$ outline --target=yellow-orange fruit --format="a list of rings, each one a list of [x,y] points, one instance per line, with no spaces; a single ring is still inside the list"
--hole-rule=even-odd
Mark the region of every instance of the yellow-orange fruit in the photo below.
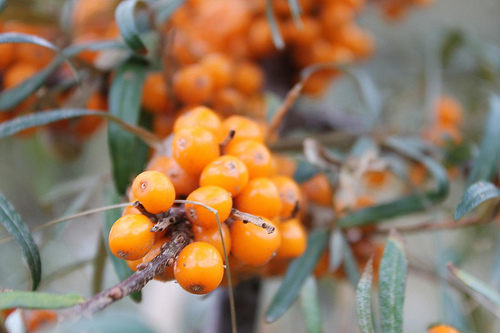
[[[136,260],[145,256],[151,249],[154,243],[155,235],[150,230],[153,226],[153,224],[145,215],[131,214],[123,216],[114,223],[110,231],[108,239],[110,249],[113,254],[118,257],[125,260]]]

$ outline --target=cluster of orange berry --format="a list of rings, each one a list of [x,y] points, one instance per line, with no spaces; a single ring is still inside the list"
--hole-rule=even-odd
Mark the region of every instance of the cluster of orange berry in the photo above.
[[[209,108],[200,106],[192,109],[180,116],[175,122],[171,148],[173,156],[155,156],[149,164],[147,170],[136,177],[131,187],[130,200],[139,202],[147,213],[162,216],[172,209],[176,197],[188,200],[180,206],[186,216],[182,223],[187,223],[191,228],[194,242],[185,247],[178,256],[173,267],[167,267],[165,272],[157,278],[164,280],[176,279],[183,288],[192,293],[201,294],[210,292],[220,284],[223,278],[223,238],[226,253],[230,255],[231,268],[242,266],[262,267],[274,257],[287,260],[302,255],[306,246],[306,230],[297,218],[302,202],[300,187],[292,178],[280,174],[273,165],[273,156],[265,145],[263,129],[256,121],[240,116],[231,116],[221,121],[218,115]],[[168,233],[152,232],[154,222],[140,210],[130,206],[124,211],[124,215],[113,225],[109,237],[110,250],[117,256],[127,261],[134,271],[140,264],[146,264],[159,254],[163,245],[171,239]],[[216,215],[205,206],[217,211],[223,236],[219,232]],[[244,216],[257,217],[260,225],[249,222]]]
[[[442,145],[447,141],[457,144],[461,143],[463,139],[460,129],[463,122],[463,109],[460,103],[454,98],[450,96],[442,95],[436,103],[433,122],[432,126],[426,129],[423,136],[435,144]]]

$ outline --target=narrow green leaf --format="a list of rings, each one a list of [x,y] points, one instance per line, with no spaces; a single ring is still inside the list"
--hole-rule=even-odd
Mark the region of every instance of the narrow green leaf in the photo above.
[[[266,109],[266,121],[269,122],[272,120],[281,103],[282,103],[282,99],[276,94],[272,92],[269,91],[265,93]]]
[[[500,197],[500,189],[491,183],[484,181],[480,181],[474,184],[473,184],[467,188],[455,210],[454,216],[454,220],[456,221],[462,218],[462,217],[485,201]]]
[[[302,310],[306,324],[307,332],[310,333],[322,333],[322,325],[321,314],[318,297],[318,292],[316,280],[313,276],[309,276],[306,280],[302,289],[299,297],[301,305]]]
[[[118,258],[112,254],[109,248],[108,241],[108,236],[112,226],[121,216],[121,211],[117,209],[112,210],[108,210],[105,212],[105,216],[103,228],[103,232],[104,242],[106,245],[107,252],[110,258],[115,271],[120,281],[122,281],[129,277],[133,272],[129,267],[124,260]],[[120,203],[120,198],[112,186],[106,189],[105,201],[106,199],[106,205],[112,205]],[[134,301],[139,302],[141,301],[142,297],[141,291],[138,291],[131,294],[130,296]]]
[[[283,50],[285,47],[285,43],[282,36],[276,19],[274,13],[273,9],[272,0],[267,0],[266,9],[266,17],[268,22],[270,26],[272,38],[275,47],[279,50]]]
[[[0,222],[19,245],[20,246],[24,257],[28,265],[32,279],[32,289],[36,291],[41,279],[41,261],[39,251],[32,237],[28,228],[22,218],[7,199],[0,192]]]
[[[159,26],[163,24],[169,20],[171,16],[179,6],[183,4],[185,0],[173,0],[169,1],[160,1],[156,3],[157,5],[153,4],[153,8],[155,15],[155,22],[157,26]]]
[[[297,164],[295,171],[293,175],[293,178],[296,182],[301,183],[305,182],[309,180],[321,171],[315,166],[304,160],[299,160],[298,159]]]
[[[300,257],[296,259],[290,264],[284,277],[283,281],[273,299],[272,303],[266,313],[266,322],[271,323],[280,318],[292,304],[296,299],[301,289],[307,278],[313,270],[322,254],[327,244],[329,235],[328,231],[320,229],[314,231],[309,234],[307,248],[304,254]]]
[[[117,7],[115,11],[115,18],[122,37],[127,45],[133,50],[139,53],[146,53],[147,51],[146,47],[139,36],[141,32],[138,28],[136,22],[136,10],[138,6],[147,7],[147,3],[145,1],[137,0],[127,0],[120,3]]]
[[[77,294],[56,294],[37,292],[13,291],[9,291],[0,293],[0,310],[16,308],[37,309],[56,309],[67,308],[85,301],[81,295]]]
[[[393,229],[386,245],[379,270],[379,299],[381,314],[381,319],[382,331],[385,333],[396,333],[403,332],[403,311],[408,264],[405,253],[403,241],[400,235]]]
[[[435,188],[422,193],[418,193],[401,198],[394,201],[363,209],[358,210],[338,220],[338,225],[342,228],[360,226],[371,223],[375,221],[379,222],[402,215],[420,211],[427,209],[429,204],[434,204],[442,201],[447,197],[449,189],[448,177],[445,168],[431,158],[421,153],[410,145],[406,145],[401,139],[393,137],[386,140],[384,145],[400,154],[423,164],[427,169],[435,180]]]
[[[330,259],[329,264],[329,271],[334,272],[338,268],[339,268],[342,263],[344,255],[344,241],[343,236],[340,230],[336,229],[331,232],[329,244],[329,249],[330,253],[329,258]]]
[[[16,32],[7,32],[5,33],[0,33],[0,44],[5,43],[25,43],[38,45],[52,50],[58,53],[60,51],[58,47],[49,41],[45,39],[35,35],[28,34]]]
[[[131,124],[135,125],[139,123],[140,119],[142,88],[145,78],[147,68],[146,64],[139,60],[131,59],[119,68],[111,85],[109,96],[109,112],[113,115]],[[114,180],[116,188],[120,194],[125,194],[127,188],[130,183],[131,179],[142,171],[146,162],[148,151],[148,147],[131,134],[120,128],[115,124],[108,124],[108,140]]]
[[[491,95],[489,102],[490,110],[488,118],[486,122],[483,136],[481,142],[479,153],[473,164],[468,180],[468,185],[470,185],[481,180],[491,180],[495,173],[497,168],[500,155],[500,129],[498,125],[500,122],[500,97],[496,95]]]
[[[488,285],[484,282],[471,274],[467,272],[457,268],[453,264],[448,264],[448,268],[452,275],[469,288],[476,292],[480,294],[487,299],[500,308],[500,293],[495,289]]]
[[[358,268],[357,261],[352,251],[351,247],[343,234],[341,234],[342,242],[343,250],[342,248],[344,262],[344,266],[348,279],[355,288],[358,284],[360,279],[360,273]]]
[[[356,297],[357,301],[357,308],[358,322],[362,333],[375,333],[372,321],[371,294],[373,275],[373,256],[366,265],[365,269],[357,287]]]

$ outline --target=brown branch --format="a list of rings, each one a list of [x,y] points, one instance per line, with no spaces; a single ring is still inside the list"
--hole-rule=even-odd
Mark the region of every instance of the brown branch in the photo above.
[[[112,287],[92,297],[85,302],[65,310],[60,313],[60,320],[65,320],[71,318],[87,317],[105,308],[115,302],[127,296],[132,293],[140,290],[151,280],[157,275],[161,273],[168,266],[172,266],[176,257],[179,253],[190,241],[189,226],[185,223],[178,223],[175,227],[172,234],[172,239],[165,247],[159,255],[152,260],[141,270],[137,271],[123,281]]]
[[[221,150],[222,150],[229,144],[232,139],[233,141],[234,135],[235,137],[236,131],[232,129],[228,132],[228,133],[226,137],[224,139],[219,145]]]
[[[287,94],[282,102],[279,106],[270,122],[268,132],[269,133],[268,138],[272,139],[279,127],[283,119],[286,115],[297,99],[300,95],[305,82],[302,80],[295,84],[292,88]]]
[[[275,231],[275,227],[266,223],[261,217],[254,216],[254,215],[242,212],[235,209],[232,209],[230,217],[231,217],[235,219],[240,220],[245,223],[251,223],[259,227],[263,228],[267,230],[268,234],[272,233]]]

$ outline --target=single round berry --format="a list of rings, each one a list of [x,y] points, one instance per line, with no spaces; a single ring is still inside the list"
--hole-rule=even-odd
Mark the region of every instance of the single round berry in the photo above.
[[[282,204],[282,209],[280,213],[280,218],[289,218],[296,214],[300,208],[299,204],[302,200],[301,199],[301,194],[299,185],[291,178],[286,176],[276,176],[271,178],[271,179],[276,186],[280,195],[281,200]]]
[[[314,176],[310,179],[300,185],[302,192],[310,201],[320,205],[327,206],[332,206],[333,200],[333,190],[331,185],[326,175],[320,173]]]
[[[266,264],[272,257],[280,247],[281,239],[280,231],[276,228],[273,232],[269,234],[266,229],[255,225],[251,223],[245,223],[242,221],[238,220],[231,225],[232,254],[240,260],[245,263],[252,266],[260,266]],[[274,226],[272,222],[264,218],[265,223],[269,225]]]
[[[199,188],[191,193],[186,200],[200,203],[217,210],[220,222],[224,222],[230,215],[232,207],[232,199],[230,194],[225,189],[215,186],[205,186]],[[186,202],[185,207],[186,214],[189,220],[195,225],[207,229],[217,227],[217,220],[216,215],[205,207],[198,205],[187,203]]]
[[[125,260],[137,260],[145,256],[150,251],[154,244],[155,236],[150,230],[153,226],[153,224],[146,216],[137,214],[124,215],[114,223],[110,231],[108,239],[110,249],[113,254],[118,257]]]
[[[226,151],[226,154],[238,157],[247,167],[248,169],[250,179],[269,176],[271,169],[271,154],[268,148],[264,144],[254,140],[246,140],[231,144],[230,144]]]
[[[280,196],[278,190],[272,181],[266,178],[257,178],[250,181],[240,194],[235,199],[235,206],[238,210],[255,215],[262,216],[270,219],[274,218],[280,214],[282,207]]]
[[[187,291],[194,294],[206,294],[212,291],[218,287],[222,280],[224,272],[222,259],[217,249],[212,245],[202,242],[195,242],[186,246],[180,253],[174,265],[174,274],[175,278],[181,287]]]
[[[229,85],[232,79],[233,73],[233,67],[230,58],[223,54],[219,53],[210,53],[202,58],[200,61],[200,64],[210,76],[212,80],[214,89],[220,89],[225,87]]]
[[[122,216],[134,214],[142,214],[140,210],[132,206],[127,206],[124,210],[122,214]]]
[[[184,128],[199,126],[204,128],[210,131],[215,135],[219,133],[221,129],[221,121],[218,115],[211,109],[207,107],[203,106],[199,106],[193,108],[179,116],[174,123],[174,127],[173,131],[175,133]]]
[[[219,252],[222,258],[224,258],[224,250],[223,250],[221,234],[220,234],[218,226],[209,229],[205,229],[194,225],[193,228],[194,240],[197,242],[204,242],[213,245]],[[231,248],[231,238],[229,228],[224,222],[221,226],[226,252],[229,255]]]
[[[166,175],[158,171],[145,171],[138,175],[134,180],[132,187],[133,196],[142,204],[147,211],[153,214],[158,214],[167,211],[172,206],[175,199],[175,190],[173,184]]]
[[[458,126],[462,123],[463,119],[463,110],[461,106],[458,101],[453,98],[449,96],[441,96],[438,102],[437,108],[437,115],[439,124],[447,125]]]
[[[220,156],[220,148],[216,138],[211,132],[204,128],[200,127],[190,127],[188,128],[184,128],[175,133],[172,142],[172,147],[173,157],[180,166],[189,173],[199,175],[205,166]]]
[[[188,105],[192,105],[201,104],[210,100],[213,92],[213,85],[212,80],[208,72],[203,67],[198,64],[194,64],[183,67],[173,75],[172,81],[173,85],[173,90],[177,98],[182,102]]]
[[[149,111],[157,114],[164,113],[171,111],[171,107],[168,101],[168,97],[167,88],[162,72],[150,72],[146,77],[143,87],[142,100],[142,104],[145,109]]]
[[[438,325],[431,327],[428,331],[428,333],[460,333],[458,330],[450,326],[446,325]]]
[[[305,251],[307,244],[307,234],[304,228],[301,224],[297,219],[290,219],[279,224],[278,228],[279,228],[281,235],[281,244],[279,249],[276,254],[276,258],[281,258],[286,259],[295,258],[301,256]]]
[[[185,170],[176,162],[174,158],[170,157],[163,156],[159,156],[151,161],[148,165],[147,170],[152,171],[158,171],[164,173],[170,180],[174,186],[176,195],[185,197],[186,196],[197,188],[199,187],[199,182],[198,177],[189,173]]]
[[[249,180],[249,175],[248,168],[238,157],[226,155],[218,158],[207,165],[203,170],[200,177],[200,186],[218,186],[229,192],[233,197],[240,193],[247,184]]]
[[[238,90],[247,95],[251,95],[256,93],[263,87],[264,83],[264,73],[260,67],[250,62],[244,62],[237,65],[235,69],[234,76],[234,85]]]
[[[231,145],[241,141],[248,140],[254,140],[260,142],[264,142],[264,137],[260,127],[257,122],[243,116],[233,115],[224,120],[222,123],[221,131],[219,133],[219,142],[222,142],[227,136],[230,131],[234,131],[235,133],[233,139],[229,143],[228,147]]]

